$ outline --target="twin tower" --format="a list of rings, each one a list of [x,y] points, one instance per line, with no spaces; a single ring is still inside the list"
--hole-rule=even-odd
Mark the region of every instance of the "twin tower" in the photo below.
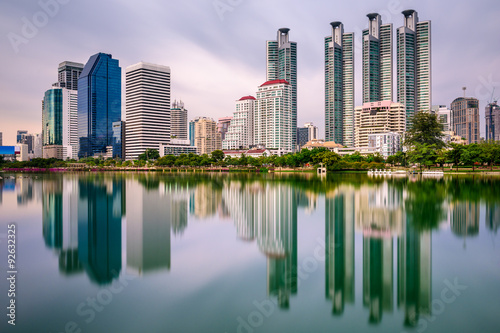
[[[325,37],[325,141],[332,141],[350,147],[354,146],[354,83],[354,55],[356,47],[354,33],[344,33],[344,25],[340,22],[331,22],[332,35]],[[396,38],[397,47],[396,56],[396,94],[397,101],[405,107],[406,113],[406,128],[411,127],[411,119],[416,112],[430,110],[431,106],[431,26],[430,21],[419,22],[417,12],[413,10],[406,10],[402,12],[404,16],[404,25],[397,29]],[[393,53],[393,24],[382,24],[381,16],[375,12],[367,15],[369,20],[368,29],[362,30],[362,104],[381,101],[394,101],[393,82],[394,78],[393,71],[394,66]]]

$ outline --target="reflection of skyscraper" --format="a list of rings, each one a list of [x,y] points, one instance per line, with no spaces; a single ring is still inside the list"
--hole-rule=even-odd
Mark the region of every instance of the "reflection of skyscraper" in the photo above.
[[[221,201],[221,191],[218,191],[209,184],[202,183],[197,186],[194,195],[194,215],[199,218],[205,218],[214,215],[217,211],[218,205]]]
[[[486,211],[485,224],[487,229],[495,233],[495,235],[500,227],[500,204],[490,203],[486,202]],[[0,197],[0,201],[1,203],[1,199]]]
[[[451,229],[454,234],[458,236],[462,236],[467,237],[474,236],[478,235],[479,231],[479,203],[471,201],[465,202],[455,202],[451,208]]]
[[[74,179],[67,177],[51,181],[46,179],[43,183],[42,208],[43,233],[45,244],[49,247],[57,250],[59,257],[59,271],[65,274],[72,274],[82,271],[82,267],[78,257],[78,184]]]
[[[127,215],[127,267],[136,271],[140,274],[156,270],[169,269],[171,260],[170,249],[170,236],[172,205],[172,199],[170,193],[161,195],[158,187],[154,188],[146,188],[135,180],[127,183],[127,204],[128,208]]]
[[[334,198],[327,198],[325,204],[325,231],[326,255],[325,280],[326,284],[325,288],[326,298],[333,301],[332,314],[342,314],[344,310],[344,303],[354,303],[354,220],[352,217],[352,200],[349,200],[351,195],[347,194],[338,195]]]
[[[288,308],[290,295],[297,293],[297,204],[294,189],[291,187],[266,185],[261,192],[256,194],[255,209],[257,213],[255,217],[257,238],[259,249],[268,257],[267,272],[268,295],[277,296],[278,300],[278,306],[281,308]]]
[[[391,236],[381,237],[371,237],[363,236],[363,302],[366,307],[369,307],[369,323],[378,323],[381,321],[383,312],[392,312],[393,308],[393,242]]]
[[[125,187],[124,180],[120,178],[110,179],[106,179],[91,178],[79,180],[80,193],[78,205],[78,237],[79,257],[91,279],[99,284],[104,284],[109,283],[116,278],[121,270],[121,235],[122,197],[125,192]]]
[[[405,313],[404,326],[414,326],[418,323],[419,315],[430,314],[431,310],[431,231],[425,231],[419,232],[412,226],[412,222],[408,216],[403,226],[403,232],[398,241],[398,307],[404,307]]]

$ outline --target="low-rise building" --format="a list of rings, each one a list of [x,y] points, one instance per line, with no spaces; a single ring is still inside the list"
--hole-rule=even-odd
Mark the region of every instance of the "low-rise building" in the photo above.
[[[159,150],[160,158],[167,155],[171,155],[178,156],[182,154],[187,154],[191,153],[198,154],[198,147],[190,145],[190,140],[186,140],[170,139],[170,143],[164,144],[159,143]]]
[[[380,148],[380,154],[385,158],[394,155],[399,151],[401,151],[401,135],[398,133],[389,132],[387,133],[383,133],[369,134],[368,139],[369,142],[368,147],[371,148]]]

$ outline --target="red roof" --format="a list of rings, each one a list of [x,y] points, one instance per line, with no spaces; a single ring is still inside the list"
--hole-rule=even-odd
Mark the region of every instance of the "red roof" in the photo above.
[[[248,100],[256,100],[256,98],[252,96],[245,96],[241,98],[240,97],[239,101]]]
[[[281,79],[279,80],[274,80],[268,81],[261,85],[260,87],[268,85],[281,84],[290,84],[285,80]]]
[[[263,153],[267,150],[265,149],[252,149],[254,150],[249,150],[245,153],[250,154],[258,154]]]

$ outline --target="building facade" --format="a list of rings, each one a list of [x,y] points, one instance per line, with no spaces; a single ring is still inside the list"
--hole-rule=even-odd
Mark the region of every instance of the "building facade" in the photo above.
[[[191,146],[194,146],[195,144],[195,121],[193,120],[189,122],[189,126],[188,133],[189,139]]]
[[[369,28],[362,31],[363,36],[362,41],[362,85],[363,103],[391,100],[393,100],[393,28],[392,24],[382,24],[381,16],[377,13],[371,13],[367,15],[369,22]]]
[[[286,152],[291,152],[296,149],[293,145],[293,138],[296,132],[296,126],[293,125],[292,96],[292,86],[285,80],[274,80],[266,82],[260,86],[257,93],[256,106],[254,112],[254,144],[263,146],[268,149],[277,149]]]
[[[126,160],[135,160],[147,149],[158,149],[160,143],[166,144],[170,142],[171,136],[170,90],[170,67],[142,62],[133,65],[126,68],[126,74]]]
[[[389,132],[385,133],[377,133],[368,135],[368,148],[378,148],[381,155],[385,158],[394,155],[398,152],[402,150],[401,143],[401,135],[398,133]]]
[[[222,149],[227,150],[246,149],[253,145],[254,127],[254,110],[256,102],[256,98],[252,96],[245,96],[236,101],[236,108],[228,128],[225,138],[222,143]]]
[[[362,107],[355,107],[355,121],[356,125],[355,130],[355,147],[367,147],[369,142],[367,137],[371,134],[385,133],[389,132],[398,133],[402,138],[406,129],[406,115],[404,105],[400,103],[396,103],[389,101],[379,101],[381,102],[364,103]]]
[[[71,90],[78,90],[78,80],[83,70],[84,66],[83,64],[69,61],[65,61],[60,63],[58,67],[58,81],[55,85],[59,87],[64,88]]]
[[[224,140],[232,119],[234,117],[228,116],[226,116],[218,119],[217,128],[219,133],[221,133],[221,139]]]
[[[313,125],[312,121],[304,124],[304,127],[300,128],[297,128],[298,145],[299,151],[304,145],[313,140],[315,140],[319,139],[319,132],[318,127]]]
[[[181,100],[180,102],[174,101],[171,108],[171,139],[186,140],[188,139],[188,121],[187,123],[188,115],[188,110],[184,109],[184,104]]]
[[[55,158],[64,160],[69,159],[78,159],[78,91],[55,87],[46,91],[44,97],[42,115],[42,156],[45,158]]]
[[[500,107],[495,100],[495,102],[490,103],[486,106],[485,110],[486,130],[486,138],[485,136],[486,141],[500,141]]]
[[[479,143],[480,139],[479,109],[479,101],[475,98],[469,98],[461,97],[454,100],[451,104],[451,109],[453,121],[453,130],[457,136],[464,138],[468,144],[475,143]]]
[[[350,146],[354,145],[354,33],[344,33],[343,23],[339,22],[331,22],[332,32],[331,36],[325,37],[325,140],[334,142]]]
[[[430,21],[419,22],[417,12],[413,10],[406,10],[401,13],[404,15],[404,26],[397,29],[397,101],[405,105],[406,111],[406,124],[407,128],[411,127],[412,119],[416,112],[425,111],[430,111],[431,107],[431,32],[431,25]]]
[[[205,117],[199,117],[194,120],[194,135],[195,145],[198,149],[199,154],[209,154],[215,150],[222,150],[222,144],[221,135],[217,129],[217,123],[213,119]]]
[[[78,122],[79,158],[90,157],[96,155],[104,155],[113,142],[113,122],[121,121],[121,70],[117,59],[113,59],[110,54],[99,53],[90,57],[78,79]],[[114,157],[119,153],[113,153]]]
[[[452,121],[451,110],[444,105],[435,105],[431,107],[431,113],[437,115],[439,123],[442,125],[442,131],[444,132],[448,132],[452,131]]]
[[[167,144],[161,144],[160,142],[159,149],[160,158],[167,155],[171,155],[178,156],[182,154],[191,154],[189,153],[197,154],[198,152],[197,147],[190,145],[190,140],[185,140],[173,139]]]
[[[266,46],[266,63],[267,67],[266,76],[266,81],[285,80],[290,84],[291,104],[291,114],[292,128],[294,129],[291,134],[291,147],[295,149],[297,140],[295,130],[297,126],[297,43],[289,40],[289,28],[280,28],[277,33],[277,41],[267,41]]]

